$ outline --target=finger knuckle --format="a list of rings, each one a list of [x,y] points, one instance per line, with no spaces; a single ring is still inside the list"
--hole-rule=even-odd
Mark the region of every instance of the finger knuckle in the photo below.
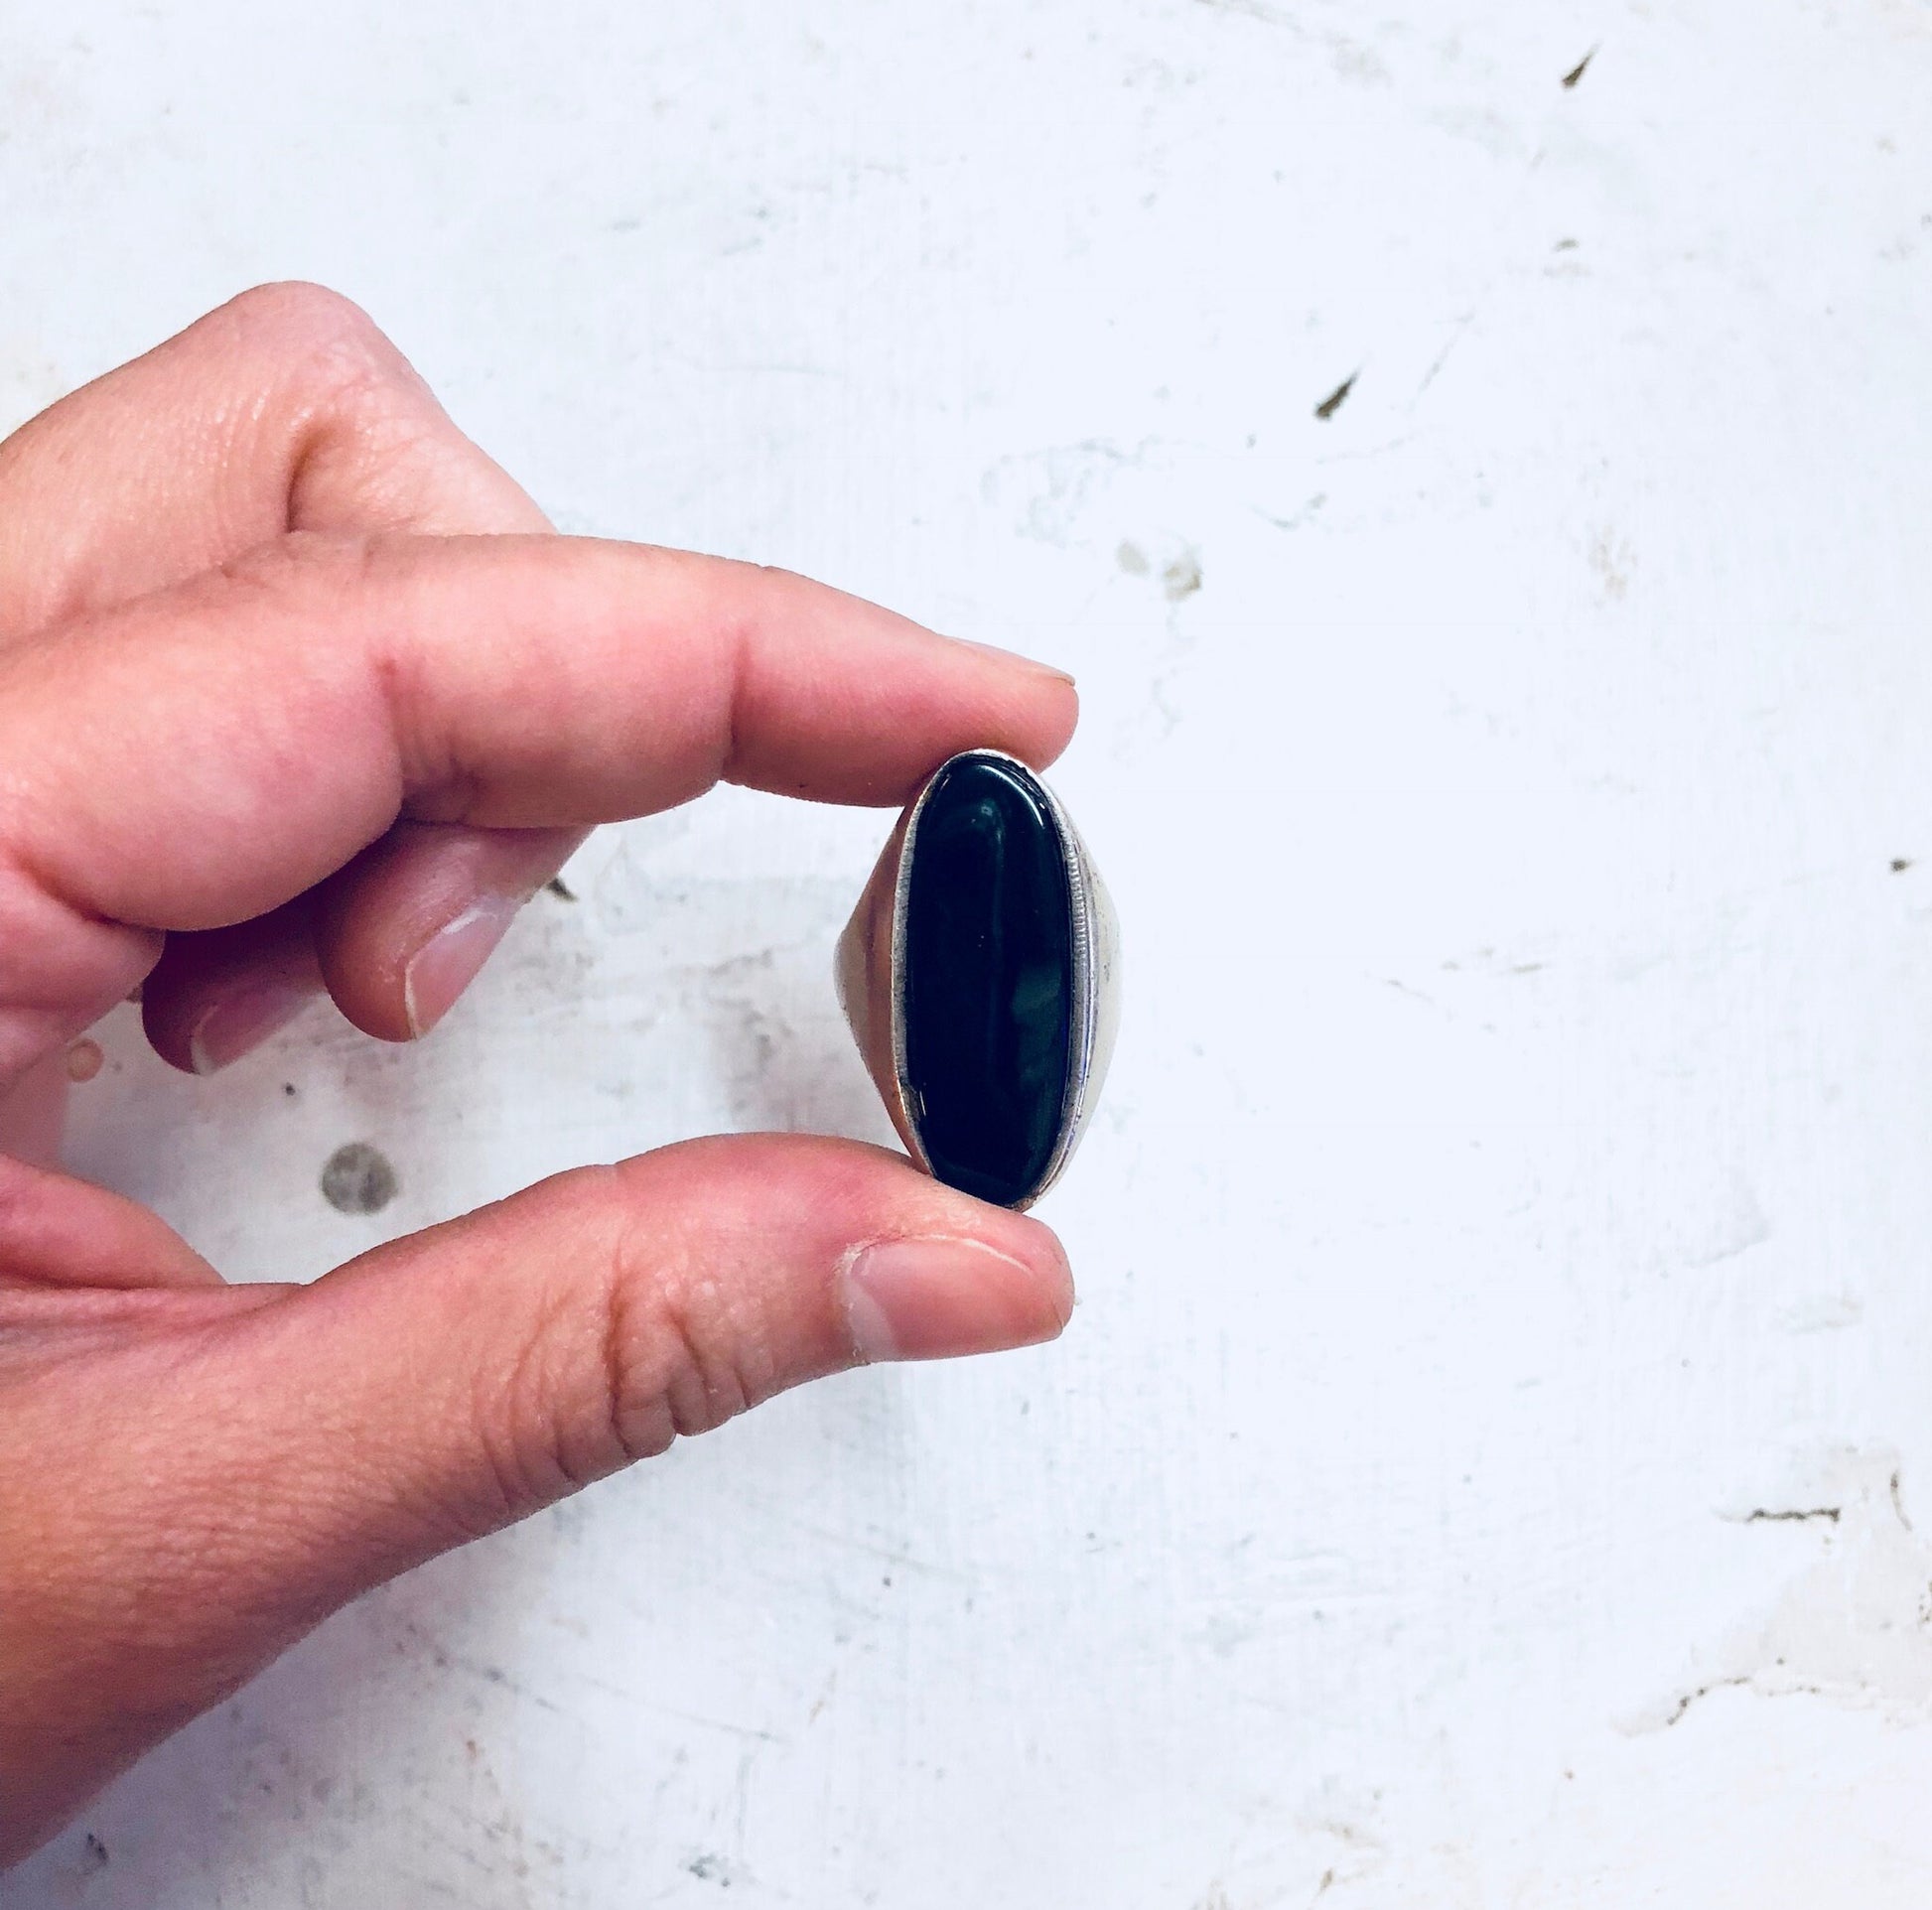
[[[622,1203],[626,1216],[618,1226],[596,1295],[603,1435],[618,1464],[660,1453],[674,1438],[709,1432],[741,1414],[771,1390],[756,1321],[745,1317],[745,1299],[717,1278],[700,1243],[683,1240],[677,1226],[651,1220],[641,1205]]]
[[[230,316],[242,329],[292,352],[305,355],[337,352],[369,355],[394,351],[374,321],[353,301],[318,283],[285,280],[253,287],[230,303]]]
[[[772,1389],[756,1359],[747,1359],[744,1324],[695,1257],[647,1223],[620,1220],[599,1244],[582,1242],[585,1252],[564,1255],[538,1297],[514,1358],[491,1378],[476,1406],[493,1496],[484,1525],[511,1520],[668,1447],[675,1439],[716,1429]]]
[[[295,414],[307,419],[310,450],[335,416],[351,411],[373,431],[382,419],[403,436],[418,425],[426,393],[413,367],[372,319],[352,301],[316,283],[290,282],[262,286],[234,301],[235,322],[250,344],[272,361],[274,381],[284,390]]]
[[[642,1308],[618,1307],[609,1361],[616,1426],[628,1444],[639,1402],[644,1406],[642,1423],[652,1436],[661,1436],[661,1425],[667,1422],[672,1435],[689,1436],[714,1430],[746,1411],[758,1395],[737,1357],[735,1335],[720,1323],[716,1298],[700,1284],[695,1293],[674,1284],[652,1296]],[[639,1390],[634,1369],[641,1348],[645,1383]]]

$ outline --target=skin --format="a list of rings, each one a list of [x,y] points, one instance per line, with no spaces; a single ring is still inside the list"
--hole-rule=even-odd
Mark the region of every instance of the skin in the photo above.
[[[231,1692],[349,1597],[795,1384],[868,1359],[991,1351],[1056,1334],[1073,1298],[1064,1255],[1044,1226],[946,1190],[883,1150],[802,1136],[714,1138],[576,1171],[354,1260],[310,1285],[231,1285],[152,1213],[57,1168],[70,1043],[137,988],[155,1049],[178,1067],[227,1065],[321,992],[369,1036],[405,1041],[435,1025],[512,912],[596,824],[668,808],[723,780],[818,800],[897,805],[949,752],[988,744],[1043,765],[1064,747],[1077,715],[1071,681],[787,574],[648,547],[557,537],[526,495],[453,426],[404,360],[355,307],[312,286],[257,289],[28,423],[0,455],[0,1863],[36,1847],[132,1759]]]

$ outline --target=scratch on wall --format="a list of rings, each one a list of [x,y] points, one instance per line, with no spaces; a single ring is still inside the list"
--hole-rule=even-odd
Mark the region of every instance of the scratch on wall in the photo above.
[[[1696,1679],[1622,1723],[1629,1735],[1674,1727],[1710,1695],[1728,1690],[1747,1690],[1763,1698],[1808,1694],[1853,1707],[1875,1707],[1917,1720],[1932,1717],[1932,1548],[1918,1538],[1905,1512],[1899,1456],[1887,1448],[1838,1448],[1825,1455],[1803,1495],[1789,1507],[1761,1506],[1726,1515],[1740,1525],[1790,1525],[1810,1532],[1819,1550],[1813,1562],[1788,1580],[1764,1617],[1740,1625],[1709,1652]]]

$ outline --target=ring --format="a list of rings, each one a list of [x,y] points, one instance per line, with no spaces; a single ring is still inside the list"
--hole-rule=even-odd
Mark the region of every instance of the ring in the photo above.
[[[947,1185],[1010,1208],[1026,1209],[1059,1178],[1091,1117],[1112,1049],[1118,1017],[1118,929],[1110,898],[1077,832],[1058,800],[1024,763],[997,750],[977,750],[950,757],[928,778],[902,814],[838,944],[837,976],[840,1000],[864,1060],[897,1132],[915,1162]]]

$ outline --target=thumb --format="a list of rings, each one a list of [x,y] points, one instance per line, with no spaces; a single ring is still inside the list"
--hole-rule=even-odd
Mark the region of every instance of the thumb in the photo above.
[[[263,1564],[282,1584],[310,1583],[336,1597],[527,1514],[685,1435],[709,1430],[787,1387],[858,1363],[995,1351],[1051,1338],[1067,1321],[1073,1294],[1063,1253],[1045,1226],[947,1189],[884,1150],[805,1137],[757,1136],[686,1143],[616,1165],[568,1172],[495,1206],[376,1251],[235,1324],[232,1382],[252,1400],[243,1436],[260,1495],[284,1508]]]
[[[144,1319],[149,1331],[98,1333],[88,1357],[66,1358],[38,1374],[14,1419],[29,1447],[0,1513],[34,1567],[0,1618],[8,1703],[0,1723],[0,1786],[11,1802],[0,1861],[33,1845],[121,1766],[230,1692],[343,1602],[414,1564],[512,1521],[685,1434],[709,1429],[785,1387],[859,1362],[991,1351],[1053,1337],[1071,1312],[1071,1281],[1057,1241],[1039,1222],[979,1203],[920,1174],[899,1157],[851,1143],[768,1135],[698,1142],[553,1179],[489,1208],[373,1251],[310,1286],[113,1296],[118,1320]]]

